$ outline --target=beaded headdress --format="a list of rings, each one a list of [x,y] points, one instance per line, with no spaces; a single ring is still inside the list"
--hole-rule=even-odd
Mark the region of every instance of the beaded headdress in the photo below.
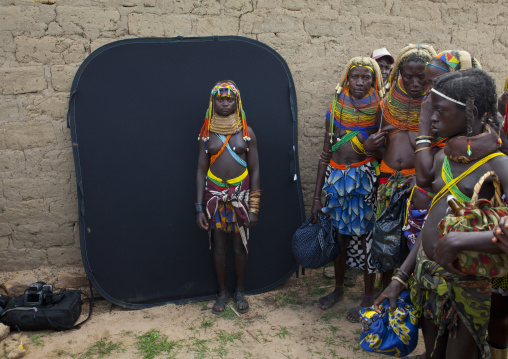
[[[477,58],[473,57],[469,52],[462,50],[447,50],[439,53],[435,58],[443,61],[443,63],[447,65],[451,72],[473,68],[481,69],[483,67],[480,63]]]
[[[235,97],[236,101],[236,127],[233,131],[235,134],[235,145],[236,143],[236,137],[239,131],[242,130],[242,136],[247,146],[247,151],[249,150],[248,143],[251,139],[249,135],[245,113],[243,109],[240,92],[233,81],[226,81],[222,82],[218,82],[212,90],[210,95],[209,106],[206,113],[204,123],[198,136],[198,141],[202,140],[206,142],[206,153],[209,139],[210,127],[216,116],[214,105],[214,101],[215,95],[222,97]]]
[[[409,56],[414,54],[421,58],[424,63],[429,61],[437,55],[437,54],[433,47],[429,45],[421,44],[410,44],[402,49],[397,56],[394,64],[393,69],[390,75],[389,82],[391,84],[398,79],[402,65],[405,63]]]
[[[459,50],[447,50],[442,52],[435,56],[435,59],[442,61],[444,67],[439,66],[430,62],[426,64],[429,65],[434,66],[444,70],[448,72],[452,72],[462,70],[469,68],[482,68],[480,62],[467,51]]]
[[[367,57],[356,57],[351,59],[345,67],[339,80],[335,93],[334,100],[329,109],[328,117],[330,124],[330,143],[334,143],[332,136],[334,123],[338,122],[340,128],[344,127],[350,130],[361,130],[375,127],[375,115],[377,110],[379,99],[384,96],[384,89],[381,71],[378,64],[374,59]],[[374,79],[374,85],[364,99],[352,100],[349,94],[348,87],[348,77],[352,69],[360,67],[368,68],[372,72]],[[337,141],[342,140],[337,137]]]

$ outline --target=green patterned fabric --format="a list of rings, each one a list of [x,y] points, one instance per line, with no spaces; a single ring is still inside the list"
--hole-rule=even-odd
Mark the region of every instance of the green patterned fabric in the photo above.
[[[500,218],[508,215],[508,207],[493,207],[491,201],[484,199],[480,199],[476,206],[467,205],[463,216],[457,216],[453,214],[448,215],[442,219],[438,226],[439,234],[439,241],[446,234],[450,232],[477,232],[493,230],[499,222]],[[454,267],[465,274],[490,278],[497,277],[503,277],[508,275],[508,254],[497,254],[483,253],[475,251],[466,250],[459,253],[457,260],[453,263]]]
[[[491,282],[488,278],[456,276],[448,272],[437,263],[428,259],[420,246],[417,256],[417,261],[411,284],[411,301],[417,309],[418,314],[439,327],[438,337],[448,330],[450,337],[455,338],[459,317],[470,333],[481,351],[481,358],[489,358],[489,349],[486,339],[487,330],[490,314],[491,299],[490,301]]]

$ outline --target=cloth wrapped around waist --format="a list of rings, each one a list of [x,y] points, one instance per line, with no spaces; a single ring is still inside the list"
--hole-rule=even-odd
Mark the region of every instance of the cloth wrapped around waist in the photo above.
[[[226,232],[240,232],[243,242],[246,247],[249,234],[249,230],[243,226],[248,220],[248,208],[250,181],[247,169],[242,175],[227,181],[221,179],[217,177],[209,170],[206,178],[204,199],[206,204],[206,214],[210,225],[210,229],[219,229]]]
[[[486,340],[487,329],[489,320],[491,303],[490,299],[491,283],[490,279],[468,276],[459,276],[449,273],[437,263],[428,259],[421,246],[417,256],[417,261],[411,286],[411,299],[418,311],[427,319],[439,327],[438,337],[448,330],[450,337],[455,337],[459,317],[471,334],[480,349],[483,358],[488,358],[489,350]]]
[[[326,206],[322,208],[322,212],[332,217],[335,226],[341,234],[361,236],[371,231],[374,225],[376,200],[375,195],[377,183],[376,171],[372,162],[367,162],[359,166],[352,166],[345,169],[337,169],[330,166],[323,189],[327,194]]]

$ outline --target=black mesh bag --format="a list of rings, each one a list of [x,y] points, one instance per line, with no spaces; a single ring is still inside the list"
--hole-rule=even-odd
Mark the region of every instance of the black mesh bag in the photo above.
[[[332,219],[318,212],[318,223],[312,223],[313,217],[306,220],[303,224],[294,234],[292,240],[292,248],[293,254],[297,262],[304,268],[317,269],[334,260],[339,254],[340,250],[340,246],[336,239]]]

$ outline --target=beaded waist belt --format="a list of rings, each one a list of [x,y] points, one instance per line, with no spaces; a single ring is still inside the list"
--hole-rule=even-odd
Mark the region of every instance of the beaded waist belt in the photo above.
[[[397,172],[401,173],[401,174],[406,176],[415,175],[415,168],[405,169],[400,170],[398,171],[390,167],[383,161],[382,160],[380,167],[381,172],[384,173],[394,174]]]
[[[344,170],[348,168],[354,167],[358,167],[363,165],[367,163],[374,162],[376,161],[376,158],[372,156],[367,158],[363,161],[347,165],[345,164],[338,164],[333,161],[333,159],[330,160],[330,166],[336,169],[339,169]]]
[[[237,186],[246,178],[248,174],[248,170],[247,169],[239,176],[228,180],[224,180],[214,175],[213,174],[209,168],[207,175],[207,176],[212,182],[221,187],[232,187]]]

